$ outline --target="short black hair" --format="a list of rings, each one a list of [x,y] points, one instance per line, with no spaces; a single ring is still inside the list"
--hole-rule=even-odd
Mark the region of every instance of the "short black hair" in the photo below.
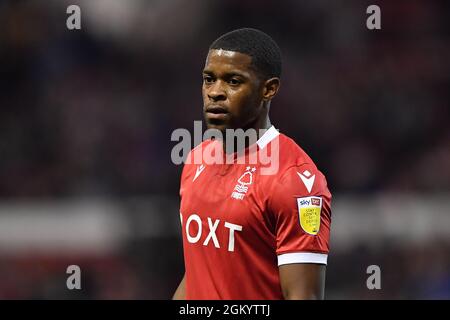
[[[252,64],[261,75],[266,78],[279,77],[281,76],[282,63],[281,60],[281,52],[276,42],[267,34],[259,30],[251,28],[242,28],[240,29],[236,29],[221,36],[210,45],[209,50],[217,49],[221,49],[230,51],[234,51],[249,55],[252,59]]]

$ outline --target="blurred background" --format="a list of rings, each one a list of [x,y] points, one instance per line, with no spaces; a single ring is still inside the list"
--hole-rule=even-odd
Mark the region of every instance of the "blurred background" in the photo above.
[[[180,127],[193,131],[193,120],[202,120],[201,73],[209,44],[223,33],[239,27],[257,27],[273,36],[283,51],[282,89],[271,105],[271,123],[300,144],[326,176],[333,196],[333,220],[326,290],[327,299],[450,299],[450,225],[449,34],[449,1],[315,1],[97,0],[72,0],[0,1],[0,299],[170,299],[184,272],[179,220],[179,179],[182,167],[172,164],[169,154],[176,142],[169,141],[172,131]],[[66,268],[74,263],[82,268],[81,290],[66,289]],[[366,29],[366,8],[372,3],[381,7],[381,30]],[[73,3],[81,8],[81,30],[68,30],[66,8]],[[381,268],[381,290],[367,290],[367,266],[375,264]]]

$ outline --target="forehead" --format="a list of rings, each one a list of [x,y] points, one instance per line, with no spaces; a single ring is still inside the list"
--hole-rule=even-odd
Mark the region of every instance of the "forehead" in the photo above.
[[[252,59],[249,55],[234,51],[230,51],[221,49],[214,49],[209,51],[205,64],[205,71],[215,71],[238,70],[244,72],[253,72]]]

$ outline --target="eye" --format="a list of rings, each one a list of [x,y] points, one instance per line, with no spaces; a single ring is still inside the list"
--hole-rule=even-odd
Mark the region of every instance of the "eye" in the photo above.
[[[242,83],[242,81],[239,81],[241,80],[235,78],[231,78],[228,82],[230,82],[228,83],[234,86],[236,86]]]
[[[213,77],[212,77],[208,75],[204,75],[203,78],[204,83],[209,84],[213,82],[214,81]]]

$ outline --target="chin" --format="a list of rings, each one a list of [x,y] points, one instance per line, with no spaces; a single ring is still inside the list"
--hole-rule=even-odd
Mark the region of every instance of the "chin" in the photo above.
[[[227,126],[224,125],[212,124],[207,123],[207,129],[212,129],[220,131],[223,134],[225,134],[225,130],[227,129]]]
[[[225,130],[231,127],[226,123],[223,123],[222,121],[206,120],[206,123],[207,129],[215,129],[220,131],[223,133],[225,133]]]

